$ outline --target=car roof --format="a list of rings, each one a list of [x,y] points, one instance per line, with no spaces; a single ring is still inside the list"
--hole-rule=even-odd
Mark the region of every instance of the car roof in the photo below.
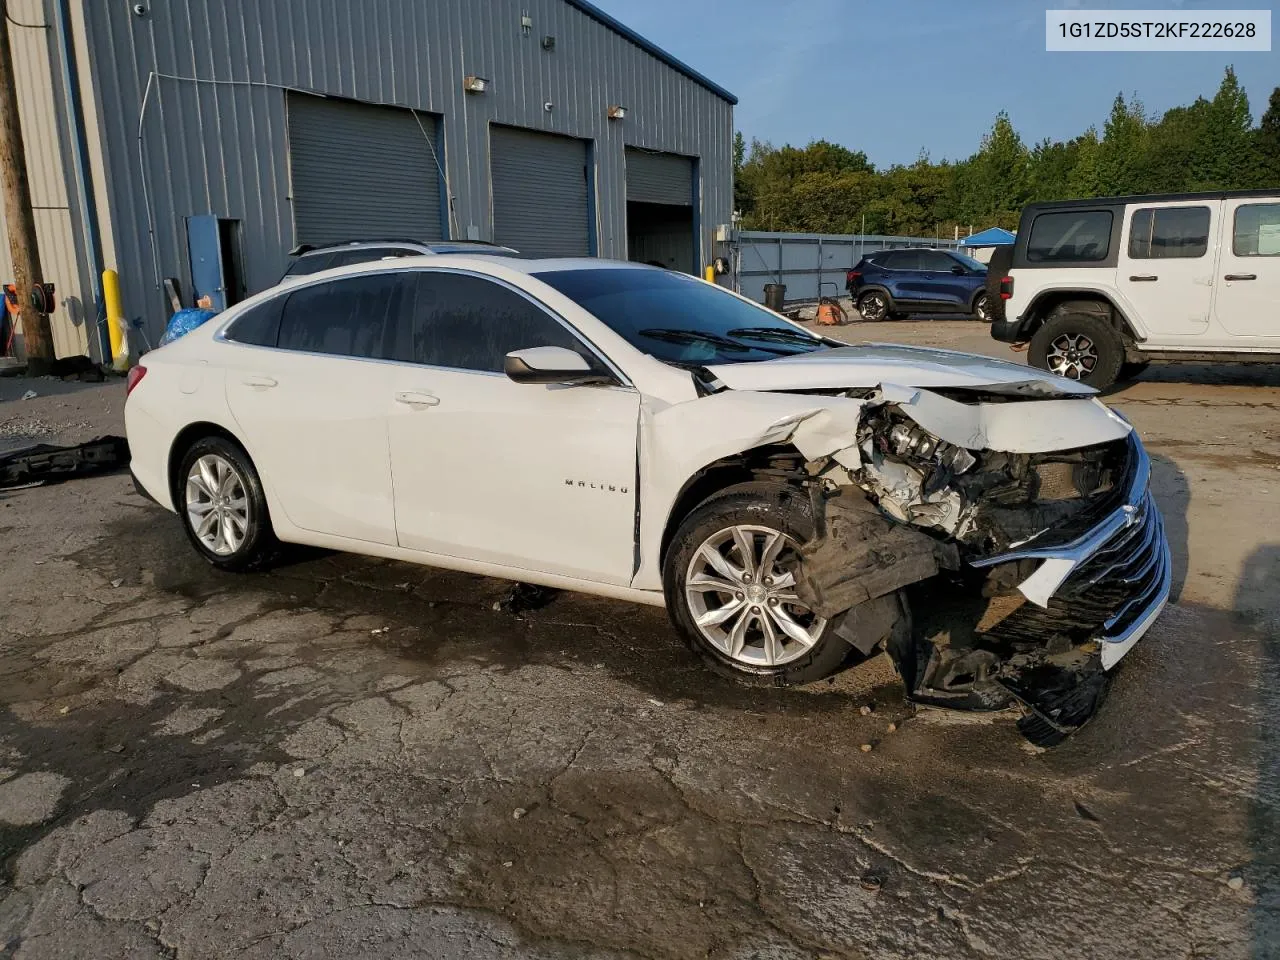
[[[419,249],[425,253],[439,254],[489,250],[516,253],[514,249],[503,245],[482,241],[458,240],[445,240],[427,241],[409,238],[377,238],[319,244],[298,244],[288,254],[296,258],[345,250],[356,250],[389,247],[406,247]]]
[[[382,269],[403,269],[417,267],[439,268],[443,267],[491,269],[499,265],[505,270],[532,275],[552,272],[617,269],[628,269],[670,272],[643,263],[587,257],[575,258],[516,258],[495,254],[486,256],[483,248],[477,248],[475,252],[436,254],[399,257],[391,260],[374,260],[345,265],[294,278],[286,278],[295,282],[338,278],[344,276],[372,272]]]
[[[1041,211],[1062,208],[1066,209],[1144,203],[1217,200],[1232,199],[1263,199],[1280,197],[1280,189],[1273,188],[1268,190],[1209,191],[1205,192],[1116,196],[1055,201],[1040,201],[1029,204],[1024,208],[1024,212],[1032,210]]]

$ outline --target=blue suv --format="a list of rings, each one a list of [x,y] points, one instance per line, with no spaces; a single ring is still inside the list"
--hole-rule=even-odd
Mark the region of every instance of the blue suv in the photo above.
[[[899,249],[879,252],[864,257],[846,276],[846,287],[862,318],[867,321],[902,318],[911,313],[952,313],[971,316],[984,322],[988,320],[988,295],[985,289],[987,269],[983,264],[965,255],[949,251],[926,249]]]

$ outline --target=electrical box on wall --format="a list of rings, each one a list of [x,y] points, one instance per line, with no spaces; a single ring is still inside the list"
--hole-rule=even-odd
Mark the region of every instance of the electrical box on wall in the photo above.
[[[726,243],[732,241],[732,226],[729,224],[720,224],[716,226],[714,236],[715,241],[721,243]]]

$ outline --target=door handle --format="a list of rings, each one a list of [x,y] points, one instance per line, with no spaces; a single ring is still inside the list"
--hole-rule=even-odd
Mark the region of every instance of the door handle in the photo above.
[[[1159,280],[1157,275],[1131,275],[1128,280],[1135,282],[1151,282]]]
[[[247,386],[262,389],[271,388],[278,385],[278,381],[273,378],[262,375],[250,375],[242,378],[242,383]]]
[[[402,391],[395,394],[396,402],[413,407],[429,407],[439,405],[440,399],[436,396],[427,392],[417,391]]]
[[[1257,275],[1255,274],[1228,274],[1223,278],[1227,281],[1240,281],[1257,280]]]

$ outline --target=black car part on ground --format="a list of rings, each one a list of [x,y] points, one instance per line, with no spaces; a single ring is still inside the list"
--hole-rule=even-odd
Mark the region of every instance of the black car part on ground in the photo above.
[[[45,444],[38,445],[0,456],[0,488],[19,486],[42,482],[49,483],[58,482],[80,476],[120,469],[129,462],[129,447],[124,437],[107,436],[76,445],[64,446]]]

